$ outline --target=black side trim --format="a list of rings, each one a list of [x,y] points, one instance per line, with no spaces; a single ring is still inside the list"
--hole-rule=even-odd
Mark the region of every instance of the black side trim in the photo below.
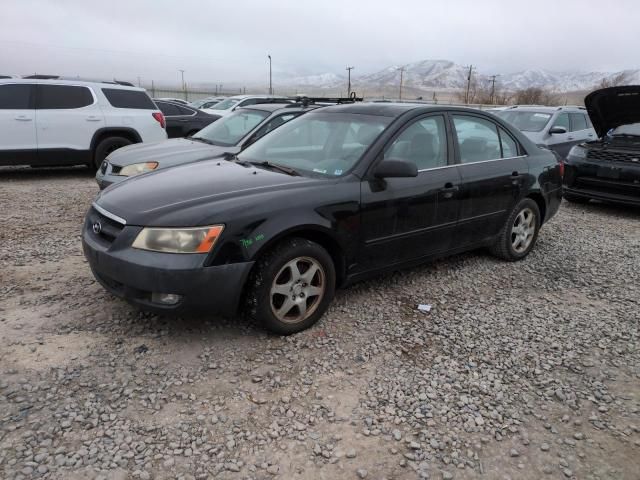
[[[7,166],[27,165],[42,166],[63,166],[87,164],[90,160],[92,156],[92,152],[87,150],[61,149],[34,149],[30,150],[4,150],[0,151],[0,165]]]

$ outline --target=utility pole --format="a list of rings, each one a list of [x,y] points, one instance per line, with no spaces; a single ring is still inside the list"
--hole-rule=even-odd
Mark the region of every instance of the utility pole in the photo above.
[[[268,55],[269,63],[269,94],[271,95],[273,94],[272,79],[272,59],[270,54]]]
[[[181,74],[182,90],[185,91],[185,89],[184,74],[185,70],[179,70],[179,71]]]
[[[138,87],[142,86],[141,85],[141,77],[139,76],[137,77],[138,81]]]
[[[355,68],[352,66],[348,67],[345,68],[348,72],[348,86],[347,97],[349,97],[351,93],[351,70]]]
[[[405,67],[403,66],[398,69],[400,72],[400,76],[399,95],[399,100],[402,100],[402,92],[403,78],[403,74],[405,70]]]
[[[467,85],[465,99],[465,104],[469,104],[470,87],[473,69],[473,65],[470,65],[469,68],[467,80]]]
[[[493,75],[489,78],[491,78],[492,85],[491,90],[491,97],[490,95],[491,100],[491,104],[494,105],[495,103],[495,83],[497,76],[501,76],[499,75]]]

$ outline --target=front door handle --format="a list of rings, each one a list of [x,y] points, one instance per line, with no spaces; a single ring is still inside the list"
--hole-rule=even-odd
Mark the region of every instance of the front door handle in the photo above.
[[[101,118],[97,116],[89,116],[85,118],[87,119],[85,120],[90,121],[101,121]]]
[[[32,118],[25,115],[19,115],[15,117],[14,116],[15,120],[22,121],[32,121]]]
[[[443,195],[444,198],[452,198],[455,192],[459,191],[459,187],[449,182],[447,182],[444,187],[440,189],[440,191]]]

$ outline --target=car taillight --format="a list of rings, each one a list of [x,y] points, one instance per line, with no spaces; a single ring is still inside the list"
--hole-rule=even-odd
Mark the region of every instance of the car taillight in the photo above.
[[[565,167],[564,161],[562,160],[560,160],[559,163],[559,172],[561,177],[564,177]]]
[[[162,112],[153,112],[152,115],[155,120],[159,122],[162,128],[165,128],[165,118]]]

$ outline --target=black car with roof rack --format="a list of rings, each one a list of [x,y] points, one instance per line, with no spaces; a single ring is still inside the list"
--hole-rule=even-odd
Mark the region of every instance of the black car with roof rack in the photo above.
[[[564,181],[564,197],[571,202],[587,202],[591,199],[630,205],[640,205],[640,86],[620,86],[596,90],[585,97],[585,104],[591,120],[599,138],[573,147],[567,157]]]
[[[224,117],[215,116],[217,120],[188,138],[175,139],[152,145],[137,145],[118,150],[104,160],[96,175],[96,180],[101,189],[140,174],[191,162],[237,154],[261,137],[295,117],[324,105],[341,103],[352,99],[313,97],[297,97],[290,103],[260,103],[245,107],[238,108],[232,113]],[[171,127],[166,104],[156,101],[167,119],[167,131],[171,137]]]
[[[361,103],[319,108],[291,120],[232,157],[191,163],[138,176],[102,191],[88,211],[82,235],[84,252],[95,277],[107,290],[144,309],[172,314],[195,310],[231,316],[242,310],[276,333],[289,334],[307,328],[320,318],[331,302],[335,289],[387,270],[394,270],[458,252],[487,247],[498,257],[511,261],[523,259],[533,249],[540,227],[556,213],[561,201],[561,166],[551,152],[538,148],[516,129],[489,114],[462,107]]]

